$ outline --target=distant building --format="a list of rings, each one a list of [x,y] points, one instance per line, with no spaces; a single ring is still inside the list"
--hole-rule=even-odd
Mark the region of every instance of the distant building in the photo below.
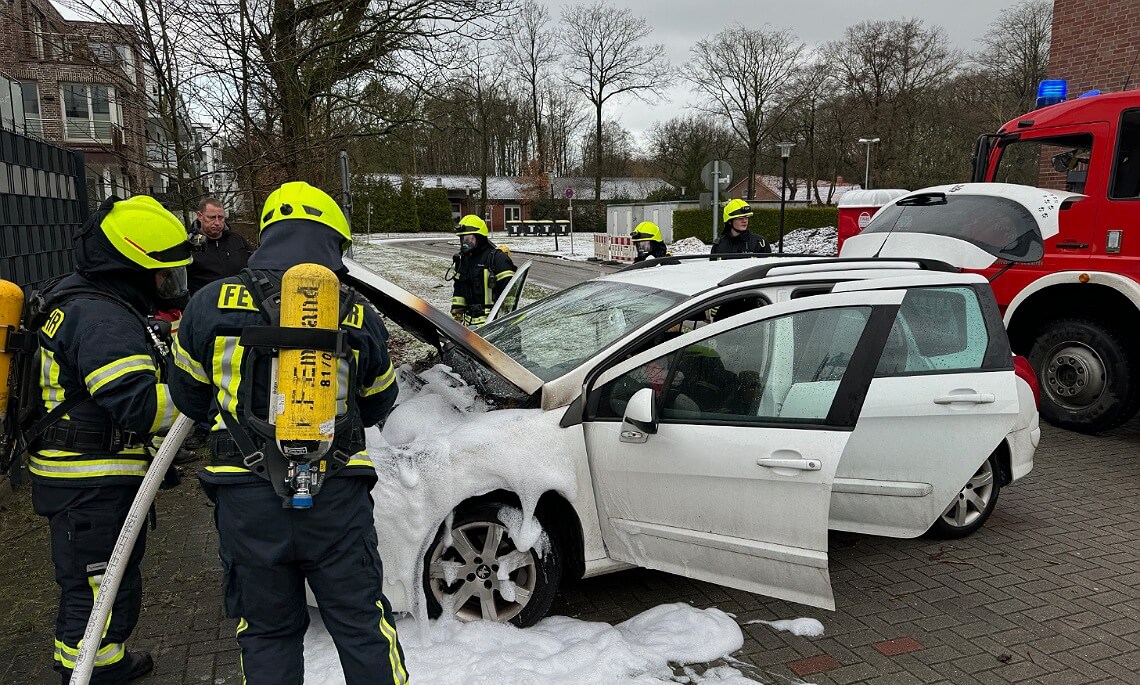
[[[113,193],[122,195],[145,191],[149,181],[146,163],[143,71],[138,54],[137,42],[131,26],[94,22],[70,21],[63,18],[49,0],[14,0],[0,5],[0,69],[20,85],[20,98],[28,134],[84,153],[89,200],[98,201]]]
[[[530,209],[531,202],[539,198],[534,197],[533,180],[525,177],[509,177],[497,176],[487,178],[487,207],[484,218],[494,230],[504,230],[507,221],[524,221],[531,218]],[[411,179],[425,188],[446,188],[454,219],[466,214],[477,214],[480,203],[481,178],[476,176],[440,175],[411,175]],[[627,202],[643,200],[652,192],[672,186],[659,178],[602,178],[602,202],[622,201]],[[553,195],[563,201],[567,189],[572,189],[574,201],[594,201],[594,177],[555,177],[553,184]],[[376,178],[386,178],[397,190],[405,177],[400,174],[377,174]]]
[[[773,175],[756,175],[752,197],[747,198],[747,177],[742,178],[732,185],[725,193],[726,197],[752,200],[758,202],[779,202],[782,177]],[[830,194],[830,204],[835,204],[843,194],[850,190],[862,188],[859,184],[850,184],[841,177],[834,183],[824,180],[817,181],[819,204],[828,204]],[[807,179],[788,178],[787,202],[816,203],[816,195]]]

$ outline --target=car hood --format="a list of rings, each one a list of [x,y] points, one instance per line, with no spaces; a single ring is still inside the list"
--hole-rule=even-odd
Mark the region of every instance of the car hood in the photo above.
[[[964,269],[983,269],[997,262],[1035,262],[1044,255],[1044,242],[1059,233],[1061,216],[1068,207],[1087,196],[1076,193],[1001,183],[963,183],[931,187],[910,193],[886,205],[878,212],[864,231],[845,240],[840,257],[899,257],[936,259]]]
[[[446,357],[448,352],[457,351],[480,366],[477,375],[491,374],[529,396],[541,390],[543,381],[513,359],[470,329],[460,324],[425,300],[397,286],[366,266],[350,258],[344,258],[347,271],[344,281],[372,303],[377,310],[419,340],[431,346]]]

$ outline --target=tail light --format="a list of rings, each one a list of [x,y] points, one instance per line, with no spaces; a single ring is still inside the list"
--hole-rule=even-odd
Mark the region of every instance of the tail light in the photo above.
[[[1020,355],[1014,355],[1014,370],[1016,375],[1024,380],[1030,387],[1033,393],[1035,404],[1039,409],[1040,405],[1040,388],[1038,379],[1028,359]]]

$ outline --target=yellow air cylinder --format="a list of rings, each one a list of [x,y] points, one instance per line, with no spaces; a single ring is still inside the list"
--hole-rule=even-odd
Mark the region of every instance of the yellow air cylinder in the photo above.
[[[312,461],[325,453],[333,442],[337,401],[338,360],[332,352],[309,349],[282,349],[278,354],[276,438],[282,454],[297,461]],[[324,266],[306,263],[295,265],[286,272],[282,280],[280,325],[285,328],[298,328],[335,330],[339,328],[339,283],[335,274]]]
[[[4,280],[0,280],[0,429],[7,411],[11,390],[16,380],[13,376],[14,370],[12,366],[13,355],[4,351],[8,348],[9,338],[9,331],[18,330],[25,300],[24,294],[21,288],[15,284]]]

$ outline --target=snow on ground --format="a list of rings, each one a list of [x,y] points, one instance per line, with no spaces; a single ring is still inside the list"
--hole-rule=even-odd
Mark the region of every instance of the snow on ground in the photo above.
[[[837,239],[837,230],[833,227],[824,227],[813,229],[799,229],[784,235],[784,252],[791,254],[805,254],[834,255],[836,251]],[[699,238],[691,237],[674,242],[669,249],[674,255],[703,254],[709,253],[711,246],[705,245]],[[777,243],[773,242],[772,248],[774,252],[778,249]]]
[[[747,624],[762,624],[767,625],[778,631],[790,632],[798,636],[816,637],[824,635],[824,628],[821,622],[812,618],[796,618],[798,619],[772,621],[756,620],[748,621]]]

